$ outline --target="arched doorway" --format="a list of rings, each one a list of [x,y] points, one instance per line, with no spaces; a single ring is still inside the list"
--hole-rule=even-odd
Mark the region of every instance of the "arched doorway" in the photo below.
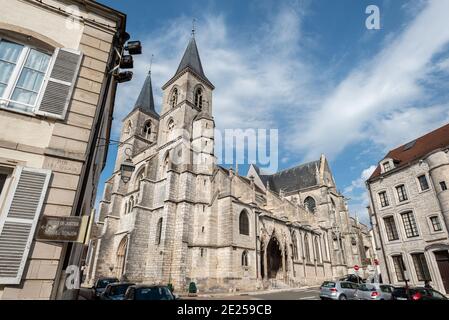
[[[121,241],[118,247],[117,253],[116,264],[116,274],[117,278],[120,278],[123,274],[125,270],[126,251],[127,251],[128,238],[125,236]]]
[[[276,278],[277,275],[282,265],[282,253],[280,247],[280,245],[276,237],[272,237],[269,242],[267,248],[267,277],[270,278]]]

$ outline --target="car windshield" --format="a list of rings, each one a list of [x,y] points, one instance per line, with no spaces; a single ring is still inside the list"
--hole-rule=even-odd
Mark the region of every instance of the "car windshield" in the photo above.
[[[108,284],[116,282],[118,282],[118,279],[101,279],[99,280],[98,281],[96,287],[99,288],[105,288]]]
[[[111,296],[115,296],[124,295],[127,289],[131,284],[123,284],[119,285],[116,285],[112,286],[110,290],[110,294]]]
[[[171,293],[168,289],[169,288],[161,287],[150,287],[146,288],[140,288],[136,289],[135,295],[135,299],[138,300],[172,300],[174,299]]]
[[[331,288],[335,287],[335,282],[325,281],[322,285],[322,287],[329,288]]]

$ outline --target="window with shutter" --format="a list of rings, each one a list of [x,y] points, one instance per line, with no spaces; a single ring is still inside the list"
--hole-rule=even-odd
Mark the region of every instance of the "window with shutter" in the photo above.
[[[0,216],[0,284],[19,284],[22,276],[35,230],[42,206],[48,185],[51,171],[43,169],[37,169],[21,167],[17,167],[12,184],[11,192],[6,201],[3,211]]]
[[[74,50],[62,48],[58,48],[55,52],[55,55],[51,69],[47,76],[45,84],[45,89],[38,106],[36,113],[46,116],[55,118],[64,119],[72,95],[73,89],[80,67],[82,57],[82,53]]]

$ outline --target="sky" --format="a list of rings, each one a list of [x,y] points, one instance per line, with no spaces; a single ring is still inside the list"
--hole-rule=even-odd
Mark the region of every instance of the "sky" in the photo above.
[[[313,0],[240,0],[218,1],[205,0],[125,1],[101,0],[101,2],[127,14],[127,28],[132,40],[141,40],[144,54],[135,57],[133,80],[119,85],[114,114],[112,138],[118,140],[122,120],[132,108],[150,67],[152,54],[152,79],[157,112],[161,108],[162,86],[174,75],[191,35],[192,19],[195,19],[195,36],[205,73],[216,88],[213,94],[213,112],[217,129],[278,129],[279,151],[279,170],[317,159],[324,153],[328,159],[339,190],[347,197],[351,215],[357,215],[361,222],[369,223],[366,207],[368,203],[365,181],[388,151],[449,122],[449,92],[447,85],[449,78],[449,0],[426,1],[422,0]],[[112,174],[117,148],[111,145],[106,167],[102,174],[97,201],[101,198],[105,180]],[[379,7],[380,29],[367,29],[365,22],[369,15],[365,10],[370,4]]]

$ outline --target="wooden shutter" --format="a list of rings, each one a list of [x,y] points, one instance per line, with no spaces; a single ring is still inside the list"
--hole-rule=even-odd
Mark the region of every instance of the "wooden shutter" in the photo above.
[[[23,271],[27,260],[29,251],[48,185],[51,171],[42,169],[37,169],[21,167],[17,167],[14,174],[11,191],[6,200],[3,210],[0,215],[0,284],[19,284],[21,280]]]
[[[72,94],[75,83],[78,75],[82,57],[82,52],[61,48],[56,49],[50,70],[47,74],[46,81],[44,87],[44,92],[41,96],[36,113],[37,114],[60,119],[64,119]]]

